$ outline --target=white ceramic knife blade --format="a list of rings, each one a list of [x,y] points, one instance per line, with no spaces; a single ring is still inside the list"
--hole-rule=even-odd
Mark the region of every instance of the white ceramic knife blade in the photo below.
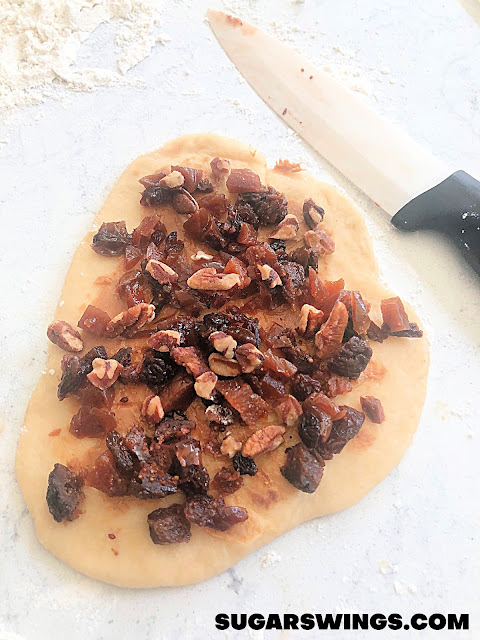
[[[400,129],[378,114],[361,98],[337,82],[330,76],[290,48],[250,24],[219,11],[208,10],[208,18],[212,29],[220,44],[239,71],[261,98],[293,129],[325,158],[391,216],[412,199],[441,182],[451,174],[448,168]]]

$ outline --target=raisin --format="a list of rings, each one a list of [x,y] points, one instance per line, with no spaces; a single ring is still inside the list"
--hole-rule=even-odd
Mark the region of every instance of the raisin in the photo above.
[[[258,216],[261,225],[273,225],[278,224],[284,219],[288,212],[288,202],[284,195],[276,191],[273,187],[269,187],[267,191],[252,193],[242,193],[241,200],[251,205]]]
[[[108,431],[116,428],[116,421],[113,415],[93,406],[82,406],[76,414],[72,417],[69,430],[71,434],[78,438],[90,437],[93,438],[102,436]]]
[[[182,253],[184,248],[184,243],[182,240],[178,239],[177,232],[173,231],[166,237],[164,249],[165,257],[168,258],[178,255]]]
[[[122,254],[127,244],[131,243],[131,238],[127,231],[125,221],[119,222],[104,222],[97,233],[93,237],[92,247],[96,253],[105,256],[116,256]]]
[[[190,524],[185,516],[183,506],[179,504],[174,504],[165,508],[159,508],[149,514],[147,518],[149,528],[150,536],[154,544],[167,544],[187,542],[191,539],[191,529]]]
[[[368,364],[372,356],[372,350],[368,343],[358,337],[354,336],[343,345],[329,364],[329,368],[333,373],[356,380],[364,370]]]
[[[247,511],[244,508],[236,506],[227,506],[222,498],[215,499],[210,494],[194,496],[188,500],[185,506],[185,514],[187,519],[197,525],[210,528],[221,531],[225,531],[237,524],[245,521],[248,517]]]
[[[282,349],[283,355],[284,353],[285,358],[289,360],[297,369],[301,374],[313,374],[315,367],[315,362],[313,357],[309,354],[298,347],[289,347]]]
[[[345,415],[341,418],[333,422],[332,430],[328,439],[321,448],[320,453],[324,459],[331,459],[333,455],[340,453],[349,440],[356,436],[363,424],[365,417],[364,413],[347,406],[340,406],[340,410],[345,410]]]
[[[223,495],[231,494],[240,489],[243,485],[243,479],[238,471],[224,466],[215,476],[211,484],[211,487]]]
[[[256,475],[258,469],[254,459],[250,457],[244,456],[238,451],[234,456],[232,461],[234,469],[239,472],[240,475],[248,475],[252,476]]]
[[[285,253],[286,249],[286,244],[284,240],[280,239],[272,239],[268,242],[275,253]]]
[[[328,438],[332,429],[332,419],[329,415],[322,411],[320,411],[315,414],[311,413],[303,413],[299,420],[298,431],[299,435],[303,443],[310,449],[317,449],[321,442],[325,442]]]
[[[146,352],[142,363],[141,376],[142,381],[152,390],[157,391],[164,386],[167,382],[173,378],[178,369],[169,355],[151,350]]]
[[[321,382],[307,375],[299,373],[293,378],[291,392],[298,400],[302,402],[307,399],[307,397],[314,393],[321,392],[322,390],[322,386]]]
[[[85,495],[82,490],[83,480],[66,466],[56,463],[48,478],[48,486],[46,495],[46,499],[49,510],[56,522],[61,522],[65,520],[72,520],[78,517],[78,508]]]
[[[286,458],[285,463],[280,470],[283,476],[296,488],[305,493],[313,493],[317,488],[322,478],[323,474],[324,462],[322,458],[310,452],[301,442],[296,445],[286,450]]]
[[[380,400],[372,396],[366,396],[360,398],[361,405],[364,412],[371,422],[378,424],[384,423],[385,416],[382,404]]]
[[[131,359],[132,347],[123,347],[118,350],[115,354],[110,357],[120,363],[124,367],[128,367],[131,363]]]

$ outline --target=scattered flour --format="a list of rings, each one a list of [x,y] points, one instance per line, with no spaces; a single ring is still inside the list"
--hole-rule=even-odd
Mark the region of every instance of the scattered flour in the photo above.
[[[380,560],[377,565],[378,567],[378,571],[384,575],[395,573],[398,571],[398,565],[393,565],[388,562],[389,561],[384,560]]]
[[[272,550],[273,551],[266,552],[261,558],[261,564],[262,568],[264,568],[277,564],[281,561],[281,557],[276,551]]]
[[[127,83],[124,74],[148,55],[156,43],[168,42],[168,35],[155,36],[154,31],[159,25],[160,0],[0,0],[0,111],[44,102],[47,98],[60,97],[61,90],[66,88],[75,91],[92,91],[98,87]],[[82,44],[100,25],[111,22],[113,26],[117,70],[101,67],[76,67]]]

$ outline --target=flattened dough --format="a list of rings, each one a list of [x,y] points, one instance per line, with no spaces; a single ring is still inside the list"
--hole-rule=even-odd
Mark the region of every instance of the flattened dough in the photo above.
[[[17,476],[41,543],[55,555],[81,573],[124,587],[149,587],[195,583],[226,570],[249,553],[305,521],[345,509],[359,501],[398,464],[411,441],[420,417],[424,400],[428,367],[428,348],[426,339],[390,338],[382,344],[372,342],[374,363],[350,393],[335,400],[359,408],[359,395],[372,395],[381,399],[387,419],[379,426],[366,421],[358,436],[348,443],[344,450],[326,463],[324,478],[314,495],[300,493],[278,473],[284,457],[283,447],[259,459],[260,472],[254,477],[245,476],[245,484],[238,492],[226,498],[227,503],[247,507],[249,519],[223,533],[192,525],[192,540],[188,543],[161,546],[153,544],[149,535],[146,516],[154,509],[178,500],[177,496],[161,500],[137,500],[133,498],[109,498],[93,488],[86,488],[82,515],[72,522],[56,523],[49,512],[45,498],[48,475],[55,463],[74,464],[104,449],[104,443],[93,439],[78,440],[69,434],[68,425],[78,406],[71,398],[59,403],[56,396],[62,351],[50,343],[47,370],[56,369],[56,375],[43,375],[29,403],[18,447],[16,466]],[[171,163],[209,169],[209,161],[216,156],[229,158],[234,168],[248,167],[259,174],[263,182],[285,193],[290,203],[301,203],[309,196],[326,209],[325,228],[333,233],[337,249],[320,267],[320,276],[331,281],[344,277],[346,288],[360,291],[372,305],[371,317],[379,322],[379,300],[393,295],[378,282],[378,270],[362,214],[333,187],[316,180],[305,172],[278,171],[267,168],[264,157],[252,148],[231,139],[204,134],[187,136],[171,141],[159,150],[142,156],[131,163],[117,182],[95,220],[96,224],[125,219],[130,231],[150,212],[139,205],[140,187],[137,180]],[[90,247],[93,233],[88,233],[76,251],[66,278],[61,298],[64,302],[54,316],[76,325],[86,305],[103,297],[110,283],[97,279],[121,269],[123,258],[105,258],[94,253]],[[132,425],[135,416],[126,414],[124,428]],[[407,307],[410,320],[418,321],[413,311]],[[59,436],[48,436],[54,429],[62,429]]]

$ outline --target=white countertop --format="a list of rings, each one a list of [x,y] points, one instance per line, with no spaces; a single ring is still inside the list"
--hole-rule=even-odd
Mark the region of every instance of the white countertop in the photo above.
[[[79,639],[263,637],[262,632],[215,632],[214,615],[220,612],[329,612],[470,613],[472,630],[454,636],[480,638],[478,595],[480,562],[478,552],[480,330],[480,282],[444,240],[423,232],[411,235],[396,232],[382,212],[292,134],[239,77],[218,46],[203,19],[206,7],[230,8],[265,27],[275,21],[272,31],[346,80],[356,90],[362,90],[378,111],[400,123],[416,138],[455,169],[462,168],[480,177],[480,27],[456,0],[352,0],[307,0],[303,3],[261,0],[181,0],[165,2],[162,30],[171,36],[171,42],[157,48],[129,74],[145,82],[139,87],[110,87],[91,93],[69,93],[63,102],[52,101],[22,111],[16,124],[0,124],[0,176],[1,248],[0,252],[2,373],[0,377],[0,637],[42,640],[52,637]],[[337,182],[364,209],[385,280],[418,308],[432,344],[430,378],[424,414],[413,444],[399,467],[360,503],[346,512],[308,523],[255,553],[221,576],[196,586],[145,591],[122,590],[89,579],[64,566],[39,545],[15,480],[13,467],[16,442],[27,400],[44,368],[47,346],[45,335],[73,251],[120,172],[134,157],[182,133],[204,130],[229,135],[258,146],[272,163],[279,157],[302,162],[311,172]],[[102,28],[85,45],[85,59],[93,58],[109,32]],[[368,632],[322,632],[321,636],[338,639],[371,637]],[[317,635],[299,632],[266,632],[264,637],[311,638]],[[425,631],[418,638],[452,637],[448,633]],[[265,552],[275,551],[281,560],[268,563]],[[397,638],[392,631],[380,637]]]

